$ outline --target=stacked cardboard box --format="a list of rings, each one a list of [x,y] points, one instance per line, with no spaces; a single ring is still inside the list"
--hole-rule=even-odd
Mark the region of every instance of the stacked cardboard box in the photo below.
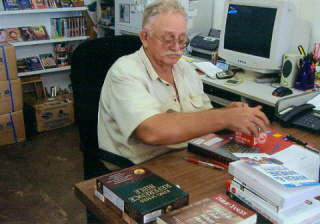
[[[28,121],[33,125],[38,132],[41,132],[55,129],[67,126],[74,123],[74,115],[73,98],[72,94],[58,96],[54,98],[42,99],[35,101],[25,101],[26,116],[28,117]]]
[[[21,81],[18,77],[15,49],[13,45],[1,45],[0,48],[0,146],[20,142],[25,140],[25,129],[23,113],[23,101]]]

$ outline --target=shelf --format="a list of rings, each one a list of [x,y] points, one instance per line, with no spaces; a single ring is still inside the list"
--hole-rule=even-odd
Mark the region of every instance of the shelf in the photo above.
[[[98,23],[98,27],[100,27],[104,29],[109,29],[114,30],[115,28],[115,26],[110,26],[99,24]]]
[[[86,11],[87,9],[87,7],[72,7],[68,8],[58,8],[40,9],[22,10],[18,10],[4,11],[0,11],[0,16],[2,15],[6,15],[23,14],[28,14],[45,13],[63,12],[76,11]]]
[[[71,66],[65,66],[61,67],[49,69],[47,69],[36,71],[32,71],[28,72],[18,73],[18,77],[21,77],[34,75],[50,73],[62,71],[66,71],[71,69]]]
[[[65,38],[54,39],[42,40],[32,41],[14,42],[9,43],[16,47],[21,46],[37,45],[44,44],[52,43],[67,42],[73,41],[84,40],[88,39],[88,36],[81,36],[77,37]]]

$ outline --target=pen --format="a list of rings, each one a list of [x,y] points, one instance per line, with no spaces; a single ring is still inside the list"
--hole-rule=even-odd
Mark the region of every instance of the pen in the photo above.
[[[310,146],[309,146],[307,142],[304,142],[290,135],[288,135],[285,137],[293,142],[297,143],[298,144],[305,147],[310,150],[314,152],[318,153],[320,152],[316,149]]]
[[[185,159],[190,162],[192,162],[203,166],[208,167],[215,169],[224,170],[224,168],[220,166],[214,164],[201,161],[200,160],[188,157],[188,158],[186,157]]]

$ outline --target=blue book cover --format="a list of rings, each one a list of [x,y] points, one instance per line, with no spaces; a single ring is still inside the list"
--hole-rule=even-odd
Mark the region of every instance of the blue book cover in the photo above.
[[[5,10],[7,11],[14,10],[20,10],[20,8],[18,0],[3,0]]]
[[[18,0],[19,2],[20,8],[21,10],[32,9],[34,8],[30,0]]]

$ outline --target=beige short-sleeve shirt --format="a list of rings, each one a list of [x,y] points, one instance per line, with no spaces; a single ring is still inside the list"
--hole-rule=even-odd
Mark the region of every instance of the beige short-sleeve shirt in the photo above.
[[[145,53],[142,46],[138,51],[130,55],[122,57],[115,62],[108,72],[101,93],[98,117],[98,131],[99,147],[103,149],[127,158],[137,164],[148,160],[174,149],[186,147],[187,143],[165,146],[152,146],[145,144],[134,136],[134,131],[140,123],[148,118],[157,114],[172,112],[185,112],[202,111],[212,108],[209,98],[203,91],[203,85],[200,78],[192,67],[185,60],[181,59],[173,66],[174,79],[179,95],[179,100],[178,100],[173,86],[160,78],[155,71]]]

